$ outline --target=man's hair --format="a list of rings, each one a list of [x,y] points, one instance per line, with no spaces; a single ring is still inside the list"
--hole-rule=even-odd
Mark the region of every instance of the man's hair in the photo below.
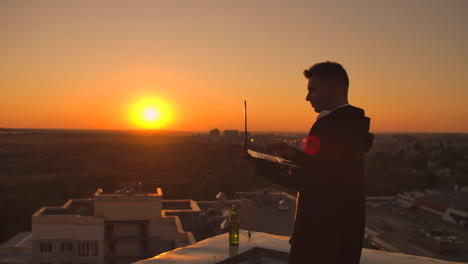
[[[324,77],[328,79],[332,79],[338,81],[343,84],[346,89],[348,89],[349,81],[347,73],[345,69],[339,63],[327,61],[325,62],[318,63],[312,66],[308,69],[304,70],[304,75],[308,80],[313,75],[317,75],[321,77]]]

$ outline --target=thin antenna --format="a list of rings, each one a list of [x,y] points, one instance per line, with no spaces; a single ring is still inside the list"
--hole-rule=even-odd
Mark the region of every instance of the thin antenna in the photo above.
[[[253,215],[252,208],[252,204],[250,203],[247,209],[248,211],[249,218],[248,221],[248,237],[250,241],[252,230],[252,221]],[[245,150],[246,152],[248,148],[248,144],[247,125],[247,111],[246,100],[244,100],[244,109],[245,135]]]
[[[247,148],[248,141],[247,130],[247,111],[246,100],[244,100],[244,114],[245,130],[245,147]]]

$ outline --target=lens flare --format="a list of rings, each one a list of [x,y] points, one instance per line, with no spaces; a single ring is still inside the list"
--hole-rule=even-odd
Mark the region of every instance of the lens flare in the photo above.
[[[313,135],[308,135],[307,137],[302,140],[302,147],[304,152],[308,154],[315,154],[319,152],[320,148],[320,141],[318,137]]]

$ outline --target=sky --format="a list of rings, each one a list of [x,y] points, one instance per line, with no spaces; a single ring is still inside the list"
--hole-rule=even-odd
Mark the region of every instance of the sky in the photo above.
[[[468,132],[468,1],[440,0],[299,1],[219,0],[124,1],[116,0],[37,1],[1,0],[0,7],[0,127],[9,128],[114,129],[147,129],[131,115],[142,100],[156,102],[156,108],[165,118],[156,129],[191,131],[207,131],[211,129],[243,129],[243,99],[248,101],[249,127],[252,131],[283,131],[308,132],[317,115],[306,100],[307,81],[301,72],[318,62],[331,61],[342,63],[350,78],[349,103],[364,109],[371,120],[371,132]]]

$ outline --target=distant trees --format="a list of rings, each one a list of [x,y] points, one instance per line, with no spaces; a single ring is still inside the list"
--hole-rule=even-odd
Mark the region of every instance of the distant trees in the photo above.
[[[443,150],[440,156],[440,166],[446,167],[450,169],[455,169],[457,166],[457,162],[463,160],[463,155],[462,151],[458,150],[456,150],[452,147],[446,148],[448,149]]]
[[[428,174],[427,170],[427,161],[425,157],[421,156],[415,156],[409,159],[400,153],[394,156],[383,153],[376,153],[375,155],[367,157],[365,169],[366,185],[366,195],[394,195],[401,192],[424,188],[434,185],[434,179],[433,174]]]

